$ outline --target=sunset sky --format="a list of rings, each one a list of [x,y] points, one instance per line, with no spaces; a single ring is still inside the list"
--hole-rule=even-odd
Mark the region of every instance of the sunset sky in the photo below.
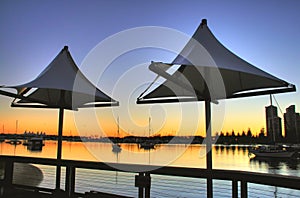
[[[0,1],[0,85],[18,85],[31,81],[44,70],[65,45],[69,46],[70,52],[81,71],[100,89],[120,102],[120,107],[78,110],[78,112],[66,111],[64,122],[64,135],[93,135],[100,136],[117,134],[117,116],[120,121],[120,135],[148,135],[149,129],[149,117],[151,117],[150,133],[165,135],[204,135],[204,106],[203,102],[184,104],[147,105],[136,105],[135,100],[156,76],[147,68],[151,61],[173,62],[176,53],[163,49],[157,49],[147,46],[143,48],[133,49],[120,53],[118,50],[125,46],[134,45],[135,41],[141,39],[164,43],[168,38],[159,34],[137,35],[138,30],[157,29],[178,32],[187,36],[191,36],[205,17],[208,21],[208,26],[217,39],[227,48],[243,59],[263,70],[277,77],[295,85],[299,90],[300,82],[300,16],[299,12],[300,1],[295,0],[253,1],[173,1],[169,0],[161,1],[124,1],[120,0],[104,1]],[[253,133],[258,133],[261,128],[265,128],[265,106],[270,104],[268,95],[248,98],[232,99],[224,101],[219,105],[213,105],[213,131],[247,131],[250,127]],[[0,96],[0,132],[11,133],[29,131],[43,131],[49,134],[56,134],[58,122],[58,110],[10,108],[11,99],[5,96]],[[289,105],[296,104],[296,111],[300,112],[300,96],[298,92],[279,94],[275,96],[283,113]],[[118,55],[108,66],[104,64],[104,59],[114,53]],[[182,47],[187,40],[175,40],[171,43]],[[129,39],[119,40],[122,36],[133,32]],[[97,60],[91,57],[96,50]],[[105,51],[100,50],[104,45]],[[279,110],[279,116],[283,117]]]

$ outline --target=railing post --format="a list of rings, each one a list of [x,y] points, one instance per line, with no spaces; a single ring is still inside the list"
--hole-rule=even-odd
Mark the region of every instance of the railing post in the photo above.
[[[9,160],[5,161],[4,170],[5,171],[4,174],[4,180],[3,191],[1,193],[5,196],[9,195],[10,191],[12,191],[13,172],[14,166],[14,162],[10,160]]]
[[[145,197],[146,198],[150,198],[150,194],[151,180],[150,173],[139,173],[139,175],[136,175],[135,178],[135,187],[138,187],[138,197],[141,198]],[[145,196],[144,197],[144,192],[145,192]],[[145,188],[145,191],[144,190]]]
[[[213,184],[212,177],[210,174],[207,178],[207,198],[212,198],[213,196]]]
[[[144,188],[140,185],[139,185],[137,180],[139,179],[137,178],[140,178],[144,176],[144,173],[139,173],[139,175],[135,177],[135,186],[138,187],[138,196],[139,198],[143,198],[144,192]]]
[[[56,188],[57,190],[60,189],[60,185],[61,175],[61,164],[60,166],[61,162],[60,161],[62,160],[59,160],[59,164],[57,164],[56,169]]]
[[[149,181],[148,185],[146,185],[145,190],[145,198],[150,198],[150,194],[151,180],[150,173],[145,173],[146,180]]]
[[[72,197],[75,191],[75,167],[71,166],[67,166],[66,169],[66,174],[65,179],[66,177],[65,189],[69,197]]]
[[[232,179],[232,198],[238,198],[238,181],[234,179],[233,181]]]
[[[241,182],[241,198],[247,198],[248,196],[247,182],[243,180]]]

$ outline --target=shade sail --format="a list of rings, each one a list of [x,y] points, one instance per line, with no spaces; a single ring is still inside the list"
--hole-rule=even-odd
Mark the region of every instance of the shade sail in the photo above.
[[[49,65],[45,68],[37,78],[30,82],[25,84],[14,86],[9,86],[6,88],[13,88],[17,89],[17,93],[15,96],[17,99],[13,101],[12,106],[32,107],[53,108],[60,108],[76,110],[78,108],[94,106],[107,106],[118,105],[118,102],[114,100],[94,86],[80,71],[72,58],[67,46],[65,46]]]
[[[210,101],[229,98],[233,98],[258,95],[278,93],[282,92],[295,91],[295,86],[268,73],[263,71],[242,59],[223,46],[214,36],[207,26],[207,21],[204,19],[192,37],[183,49],[174,60],[171,64],[156,62],[152,62],[148,69],[167,79],[165,81],[149,93],[143,93],[138,99],[138,103],[174,102],[179,101],[195,101],[210,100]],[[179,65],[179,68],[172,74],[167,73],[167,69],[175,65]],[[147,90],[152,90],[148,88]]]
[[[171,64],[156,62],[152,62],[149,67],[150,70],[166,79],[162,84],[155,88],[148,87],[137,99],[137,103],[141,104],[146,103],[162,103],[175,102],[198,101],[205,101],[205,114],[206,136],[205,140],[206,146],[206,170],[212,170],[212,138],[211,115],[211,102],[223,99],[276,93],[292,91],[295,91],[295,86],[290,84],[259,69],[235,55],[227,49],[216,39],[207,26],[207,21],[204,19],[192,37],[183,49],[174,60]],[[207,177],[207,197],[213,197],[213,185],[212,178]],[[174,73],[170,73],[167,68],[178,66],[178,68]],[[155,85],[152,82],[150,86]]]
[[[17,90],[17,94],[1,90],[0,89],[0,94],[16,98],[12,103],[13,107],[45,108],[55,108],[59,109],[58,137],[57,152],[57,158],[58,162],[56,172],[56,189],[60,189],[61,167],[60,163],[62,152],[63,121],[64,115],[64,109],[75,110],[79,108],[90,107],[117,106],[118,102],[114,100],[94,86],[80,71],[72,58],[67,46],[66,45],[55,58],[37,78],[30,82],[25,84],[14,86],[2,86],[1,88],[13,88]]]

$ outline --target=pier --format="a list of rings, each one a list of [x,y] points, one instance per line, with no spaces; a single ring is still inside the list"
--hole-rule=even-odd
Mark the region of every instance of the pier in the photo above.
[[[217,180],[227,181],[230,185],[232,197],[239,197],[246,198],[250,189],[249,185],[253,184],[273,186],[290,189],[299,190],[300,193],[300,181],[299,177],[241,171],[213,169],[211,170],[199,168],[171,167],[166,167],[131,164],[123,164],[95,162],[68,160],[60,160],[44,158],[39,158],[12,156],[1,156],[0,161],[4,166],[4,174],[0,181],[1,189],[1,197],[15,197],[27,195],[43,197],[56,197],[59,195],[65,197],[129,197],[125,195],[120,195],[96,191],[99,189],[92,189],[87,192],[76,192],[75,187],[78,179],[76,174],[78,169],[101,170],[103,171],[116,172],[114,171],[131,173],[132,179],[132,190],[136,191],[136,195],[133,197],[146,198],[151,197],[151,187],[155,181],[152,181],[151,178],[159,175],[164,176],[178,177],[193,178],[200,181],[202,179],[206,180],[208,185],[216,181]],[[14,163],[20,163],[53,166],[53,167],[60,166],[65,169],[65,176],[64,180],[61,184],[62,189],[48,188],[17,184],[13,183],[14,171]],[[214,185],[211,196],[214,197],[213,193],[215,193],[217,188],[222,188],[223,186]],[[211,188],[209,186],[201,192],[201,196],[207,194],[207,189]],[[151,170],[144,172],[140,172],[140,170]],[[192,184],[186,183],[187,187]],[[183,190],[185,186],[182,186]]]

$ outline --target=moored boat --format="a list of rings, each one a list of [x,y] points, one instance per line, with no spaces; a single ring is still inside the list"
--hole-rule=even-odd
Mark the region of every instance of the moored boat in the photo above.
[[[286,149],[287,148],[275,146],[259,146],[257,147],[250,147],[249,150],[249,154],[253,154],[257,157],[274,158],[291,158],[295,153],[295,151],[291,151]]]
[[[155,143],[150,141],[147,141],[140,143],[140,146],[139,144],[140,148],[148,150],[146,149],[154,149],[155,147]]]
[[[112,152],[117,153],[121,152],[122,148],[121,148],[120,144],[116,143],[113,143],[112,146]],[[117,137],[119,137],[120,126],[119,125],[119,116],[117,119],[117,128],[118,126],[117,131]]]
[[[116,153],[121,152],[122,149],[120,145],[116,143],[115,142],[112,146],[112,152]]]
[[[26,144],[23,143],[23,145],[27,145],[28,150],[37,151],[43,150],[42,149],[42,148],[44,145],[44,141],[42,137],[33,137],[29,139],[28,139]]]
[[[139,149],[140,148],[148,150],[153,149],[155,148],[155,144],[152,140],[151,142],[151,139],[146,139],[145,141],[140,143],[139,145]],[[151,117],[149,117],[149,127],[148,134],[148,138],[150,137],[151,125]]]
[[[17,139],[12,139],[5,142],[13,145],[18,145],[22,143],[22,141]]]

